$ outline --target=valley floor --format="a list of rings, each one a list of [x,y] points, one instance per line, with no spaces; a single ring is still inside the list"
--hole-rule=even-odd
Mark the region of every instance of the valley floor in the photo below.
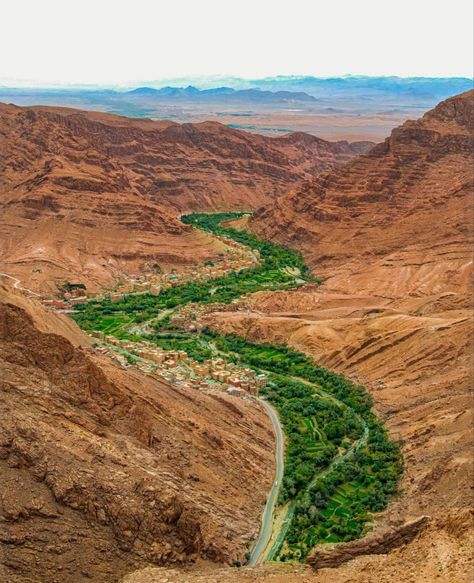
[[[76,322],[102,340],[99,349],[107,352],[112,344],[129,351],[115,358],[125,366],[130,363],[188,388],[211,392],[223,390],[247,399],[259,391],[278,410],[286,435],[284,479],[274,485],[271,495],[280,506],[289,506],[275,544],[262,554],[267,545],[274,501],[265,516],[261,535],[254,548],[242,561],[253,563],[268,558],[282,561],[305,560],[315,543],[348,541],[361,536],[374,513],[383,510],[396,490],[401,464],[397,446],[391,442],[377,418],[371,412],[371,401],[363,387],[318,366],[308,357],[282,345],[254,344],[238,337],[219,335],[203,325],[201,307],[207,305],[210,313],[231,304],[233,311],[243,295],[269,289],[286,289],[304,284],[310,278],[300,256],[286,248],[259,240],[248,233],[221,226],[222,222],[240,216],[240,214],[198,214],[184,217],[184,221],[231,241],[252,248],[261,262],[249,269],[245,267],[224,276],[199,278],[165,288],[157,294],[132,294],[113,299],[105,297],[77,306]]]

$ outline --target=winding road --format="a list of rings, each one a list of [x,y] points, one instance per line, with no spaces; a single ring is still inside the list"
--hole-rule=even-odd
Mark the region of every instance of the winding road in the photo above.
[[[249,558],[248,566],[252,566],[264,561],[274,559],[285,537],[291,523],[295,509],[296,504],[293,500],[287,510],[283,524],[273,545],[267,549],[273,533],[273,521],[275,508],[284,473],[284,438],[278,414],[275,408],[263,398],[257,399],[265,408],[272,422],[276,436],[276,477],[266,503],[262,516],[260,533]],[[363,432],[360,438],[354,441],[350,448],[334,458],[327,468],[316,474],[308,484],[307,489],[313,487],[318,481],[326,476],[341,463],[349,458],[361,448],[366,445],[369,433],[369,428],[361,416],[357,416],[364,426]],[[290,375],[290,379],[311,386],[319,396],[332,401],[339,407],[344,408],[348,406],[331,394],[325,391],[314,383],[298,376]],[[209,342],[208,346],[217,355],[229,358],[229,354],[218,349],[213,342]],[[259,371],[268,375],[274,374],[273,372],[258,366]]]
[[[0,277],[5,277],[10,279],[14,281],[13,288],[16,289],[27,292],[37,297],[41,296],[37,293],[27,288],[22,287],[19,285],[21,281],[21,280],[15,277],[5,273],[0,273]]]
[[[267,547],[272,535],[272,531],[274,511],[278,499],[278,495],[282,481],[284,472],[284,438],[277,411],[273,406],[260,397],[258,400],[266,410],[272,422],[276,436],[276,450],[275,454],[276,464],[276,475],[265,506],[262,516],[260,533],[256,543],[251,553],[248,563],[249,566],[255,565],[265,559],[262,555]]]
[[[272,547],[264,554],[272,537],[273,521],[274,512],[284,472],[284,461],[283,434],[276,410],[265,400],[259,399],[266,409],[272,421],[277,436],[276,451],[277,474],[268,498],[262,517],[261,530],[248,562],[248,567],[264,561],[274,559],[285,537],[292,520],[295,509],[295,500],[290,504],[287,510],[283,525]],[[335,457],[327,468],[316,474],[308,484],[307,489],[313,487],[318,481],[326,476],[341,463],[349,458],[367,443],[369,432],[368,425],[364,422],[364,430],[361,437],[353,443],[347,451]],[[346,406],[332,395],[320,390],[320,394],[325,395],[342,407]],[[298,377],[291,377],[312,386],[316,389],[316,385]]]

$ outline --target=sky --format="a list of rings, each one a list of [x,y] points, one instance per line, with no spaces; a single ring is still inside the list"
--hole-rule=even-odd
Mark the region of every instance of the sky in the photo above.
[[[230,75],[246,78],[257,78],[276,75],[311,75],[324,77],[349,74],[448,77],[473,75],[473,0],[126,0],[14,0],[2,4],[2,30],[0,36],[0,85],[53,85],[84,84],[117,86],[167,78]]]

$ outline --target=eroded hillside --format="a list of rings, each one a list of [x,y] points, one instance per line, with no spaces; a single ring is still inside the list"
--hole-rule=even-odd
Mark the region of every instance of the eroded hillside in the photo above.
[[[125,370],[90,350],[89,339],[69,319],[46,312],[38,303],[0,290],[0,394],[2,414],[0,418],[0,541],[2,545],[1,581],[59,581],[66,583],[113,581],[142,564],[184,564],[201,559],[230,563],[243,558],[248,540],[258,533],[259,517],[274,473],[273,434],[269,419],[257,404],[229,397],[190,392],[142,373]]]
[[[129,118],[62,108],[34,107],[22,108],[11,105],[0,105],[0,270],[28,282],[33,289],[54,292],[57,284],[68,279],[81,280],[90,288],[113,287],[117,277],[124,273],[138,273],[157,265],[164,268],[185,263],[203,262],[219,252],[205,236],[198,236],[179,222],[178,217],[183,210],[254,209],[285,190],[289,182],[294,183],[349,159],[367,148],[371,143],[329,142],[301,133],[275,138],[268,138],[235,130],[214,122],[181,125],[171,122]]]
[[[243,300],[240,311],[208,314],[205,321],[217,330],[237,333],[251,340],[287,343],[314,357],[319,364],[366,384],[392,437],[402,443],[405,468],[400,493],[366,538],[334,547],[325,545],[315,548],[307,566],[269,565],[241,570],[199,563],[191,569],[144,567],[147,562],[186,561],[200,557],[230,562],[258,527],[258,516],[272,479],[272,437],[267,417],[239,402],[240,413],[228,404],[202,394],[186,394],[160,381],[118,369],[87,349],[87,340],[71,325],[14,296],[5,298],[0,330],[3,381],[2,394],[8,413],[4,418],[1,479],[6,481],[1,508],[5,518],[8,580],[30,583],[33,564],[39,580],[62,567],[61,581],[76,581],[73,576],[106,581],[123,574],[123,583],[193,582],[344,583],[446,582],[469,583],[472,573],[472,402],[470,391],[472,384],[472,92],[443,102],[420,120],[406,123],[369,153],[286,194],[257,213],[252,227],[256,233],[301,249],[323,283],[285,292],[261,292]],[[298,161],[298,173],[310,172]]]
[[[400,498],[391,506],[381,524],[392,526],[430,515],[430,526],[415,541],[387,559],[386,581],[396,581],[405,565],[427,559],[428,548],[438,548],[445,560],[431,580],[469,580],[468,554],[456,559],[457,576],[451,579],[454,551],[442,551],[444,545],[465,550],[465,534],[470,524],[472,469],[472,402],[470,392],[472,385],[472,151],[473,92],[447,100],[419,120],[396,129],[384,144],[375,147],[370,153],[281,198],[273,206],[258,212],[252,227],[258,233],[302,249],[324,284],[292,292],[262,293],[250,298],[248,314],[214,314],[212,324],[221,330],[240,334],[254,340],[285,342],[313,356],[319,363],[368,385],[380,415],[385,419],[393,437],[402,441],[406,469]],[[421,568],[411,580],[422,580],[428,570]],[[365,580],[353,565],[351,580]],[[339,564],[338,551],[333,551],[334,565]],[[379,570],[384,561],[373,559]],[[313,563],[317,567],[319,554],[315,553]],[[332,564],[326,557],[324,565]]]

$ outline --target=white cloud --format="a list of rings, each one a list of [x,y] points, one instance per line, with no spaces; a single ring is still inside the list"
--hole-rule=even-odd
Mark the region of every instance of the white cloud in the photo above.
[[[256,77],[280,74],[309,74],[320,76],[347,74],[391,74],[405,76],[472,76],[472,0],[397,0],[173,0],[17,0],[2,6],[2,32],[0,36],[0,81],[18,82],[114,84],[171,77],[221,74]]]

